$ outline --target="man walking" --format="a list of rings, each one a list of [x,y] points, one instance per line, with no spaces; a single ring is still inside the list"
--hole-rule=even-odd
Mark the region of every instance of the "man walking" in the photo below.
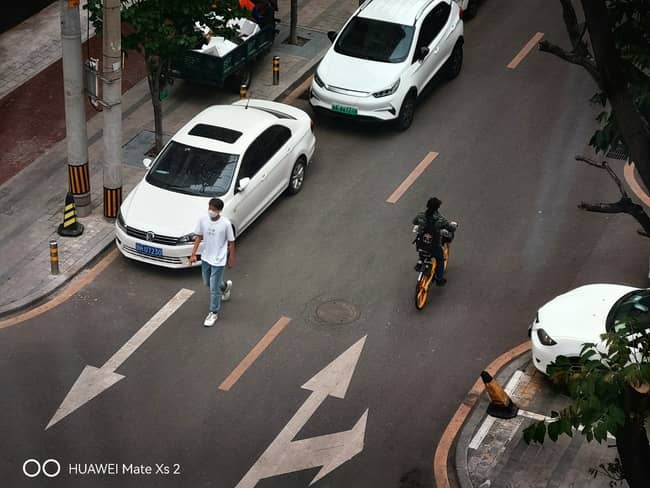
[[[201,257],[203,281],[210,290],[210,300],[209,313],[204,322],[204,326],[212,327],[218,318],[221,302],[229,300],[233,282],[229,280],[224,283],[223,279],[224,269],[227,264],[230,269],[234,264],[235,248],[233,228],[229,220],[220,215],[224,205],[223,201],[218,198],[212,198],[209,202],[208,214],[200,219],[196,227],[194,245],[190,259],[190,264],[197,261],[196,253],[201,242],[205,241]]]

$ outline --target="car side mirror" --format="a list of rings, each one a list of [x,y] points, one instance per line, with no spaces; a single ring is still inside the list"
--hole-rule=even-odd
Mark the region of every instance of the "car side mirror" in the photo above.
[[[328,31],[327,34],[327,36],[332,43],[334,42],[337,36],[337,32],[335,31]]]
[[[430,51],[428,47],[424,46],[419,49],[417,58],[419,59],[417,60],[422,60],[426,58]]]
[[[249,177],[245,177],[239,180],[239,184],[237,190],[238,191],[240,192],[245,190],[245,189],[249,184],[251,179]]]
[[[152,159],[150,158],[144,158],[142,162],[145,168],[148,169],[150,168],[152,163]]]

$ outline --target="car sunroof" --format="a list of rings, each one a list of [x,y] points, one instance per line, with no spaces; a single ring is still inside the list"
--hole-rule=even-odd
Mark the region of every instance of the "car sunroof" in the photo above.
[[[231,144],[237,141],[242,134],[242,132],[222,127],[205,124],[197,124],[189,131],[189,135],[213,139]]]

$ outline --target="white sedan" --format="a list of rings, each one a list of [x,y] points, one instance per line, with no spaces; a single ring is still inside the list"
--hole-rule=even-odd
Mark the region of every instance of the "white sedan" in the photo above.
[[[209,107],[197,115],[175,134],[153,162],[145,158],[144,163],[148,170],[142,181],[133,189],[121,206],[115,228],[117,248],[128,258],[171,268],[189,267],[196,223],[207,211],[209,199],[217,196],[224,201],[223,215],[231,221],[236,235],[241,234],[281,193],[297,194],[302,187],[306,171],[315,150],[315,140],[312,120],[303,110],[279,103],[252,99],[228,105]]]
[[[650,290],[615,284],[592,284],[577,288],[555,298],[540,308],[529,331],[532,343],[533,364],[541,372],[546,374],[548,365],[561,355],[571,358],[579,357],[584,343],[600,344],[599,349],[603,351],[601,335],[614,330],[618,324],[627,323],[632,319],[639,320],[641,325],[646,324],[650,325]]]

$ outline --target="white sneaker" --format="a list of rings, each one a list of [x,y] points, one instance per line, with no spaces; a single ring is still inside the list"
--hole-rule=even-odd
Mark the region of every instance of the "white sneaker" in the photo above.
[[[214,325],[218,318],[218,314],[213,312],[210,312],[206,317],[204,324],[205,327],[211,327]]]
[[[227,301],[230,299],[233,282],[231,280],[227,280],[225,289],[222,291],[221,300],[223,301]]]

